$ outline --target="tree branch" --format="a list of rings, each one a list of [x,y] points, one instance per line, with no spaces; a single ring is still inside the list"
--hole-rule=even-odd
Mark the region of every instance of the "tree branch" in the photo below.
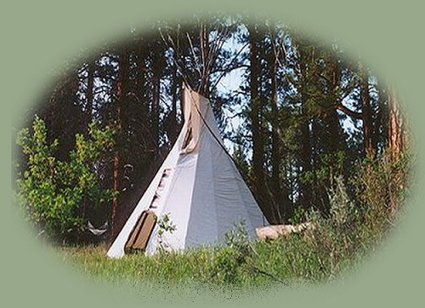
[[[339,105],[336,105],[336,109],[346,114],[347,115],[356,119],[362,119],[363,115],[362,113],[357,112],[353,111],[347,107],[341,104],[337,104]]]

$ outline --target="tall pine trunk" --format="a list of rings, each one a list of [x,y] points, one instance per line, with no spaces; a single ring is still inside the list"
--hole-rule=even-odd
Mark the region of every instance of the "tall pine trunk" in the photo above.
[[[87,65],[87,74],[88,72],[87,79],[86,100],[86,108],[87,120],[87,124],[90,124],[92,120],[93,109],[94,99],[94,80],[95,68],[96,70],[95,64],[96,64],[94,60],[90,60]]]
[[[305,47],[298,46],[299,52],[299,76],[300,80],[299,87],[300,98],[302,103],[300,121],[301,119],[301,126],[300,130],[301,140],[300,162],[301,166],[301,175],[305,175],[311,173],[313,170],[313,145],[311,128],[312,124],[312,119],[308,109],[307,102],[309,97],[308,94],[307,62],[313,54]],[[300,202],[303,209],[307,210],[312,207],[313,203],[314,194],[312,181],[300,180]]]
[[[116,141],[116,148],[113,157],[113,190],[115,194],[112,203],[111,226],[111,235],[113,239],[117,234],[117,208],[119,207],[121,199],[119,195],[122,191],[123,185],[124,166],[126,159],[126,154],[125,150],[128,127],[128,103],[127,98],[128,88],[129,62],[129,52],[126,50],[119,55],[119,74],[116,86],[116,132],[117,136]]]
[[[277,77],[277,59],[275,59],[273,66],[271,79],[272,93],[272,102],[271,106],[272,114],[271,113],[272,120],[271,135],[272,147],[271,151],[272,173],[271,178],[272,182],[271,185],[273,197],[279,220],[280,224],[284,218],[281,216],[286,216],[287,212],[287,202],[282,199],[283,193],[281,190],[280,180],[281,158],[280,154],[281,150],[281,147],[279,135],[279,113],[278,100]],[[282,205],[283,215],[280,210],[280,205]]]
[[[282,145],[279,132],[280,128],[279,117],[278,86],[278,68],[279,60],[278,58],[279,54],[275,47],[274,50],[274,62],[272,67],[271,78],[272,101],[271,108],[272,113],[271,117],[272,131],[272,144],[271,159],[272,165],[271,188],[279,222],[280,223],[286,222],[290,216],[290,209],[289,190],[281,178],[282,160]]]
[[[200,31],[199,35],[200,43],[200,47],[202,67],[201,72],[202,73],[200,82],[199,93],[205,97],[209,97],[210,72],[210,56],[211,58],[209,47],[209,31],[207,26],[203,21],[200,26]]]
[[[312,172],[312,149],[310,127],[309,118],[305,110],[305,108],[303,105],[303,111],[301,127],[301,148],[300,159],[302,171],[302,174],[306,174]],[[312,205],[312,200],[313,196],[312,189],[312,184],[301,181],[300,186],[300,193],[301,191],[300,201],[302,206],[305,210],[309,209]]]
[[[163,55],[159,54],[153,54],[152,65],[153,72],[152,77],[152,105],[151,112],[152,126],[153,148],[155,155],[159,154],[159,148],[160,130],[159,126],[160,108],[160,93],[161,71],[160,73],[161,68],[160,57]]]
[[[87,128],[84,135],[89,136],[89,126],[93,119],[93,115],[94,93],[94,86],[95,64],[96,64],[95,60],[90,60],[87,64],[87,84],[86,95],[86,109],[85,107],[86,121]],[[83,219],[87,216],[87,196],[84,196],[83,200],[82,209],[82,215]]]
[[[406,149],[406,143],[405,122],[395,93],[394,89],[390,88],[388,97],[389,109],[389,120],[388,141],[388,145],[391,152],[391,156],[393,161],[397,161]]]
[[[373,126],[372,111],[370,99],[369,88],[368,75],[365,68],[361,64],[360,68],[361,88],[362,113],[363,128],[364,146],[364,152],[366,156],[373,157],[375,153],[375,148],[373,142]]]
[[[178,90],[179,86],[181,86],[181,83],[177,75],[177,66],[175,63],[173,67],[172,82],[172,87],[171,91],[172,95],[172,102],[171,121],[170,140],[170,144],[173,145],[177,139],[179,127],[178,123],[177,112]]]
[[[261,71],[258,47],[259,36],[258,31],[256,26],[250,26],[249,31],[250,57],[250,69],[251,67],[250,82],[251,108],[249,113],[250,123],[251,121],[252,140],[253,180],[254,190],[257,200],[265,215],[270,217],[272,213],[266,203],[265,181],[264,170],[264,145],[263,136],[261,128],[261,119],[262,115],[261,108],[261,101],[259,92],[260,78]],[[276,221],[275,217],[271,218]]]
[[[343,150],[342,131],[341,125],[339,119],[337,110],[336,106],[328,109],[326,119],[329,129],[330,136],[329,145],[329,149],[330,153],[335,153],[338,151]],[[329,106],[334,106],[336,101],[339,106],[340,102],[340,95],[341,79],[341,75],[340,66],[337,58],[332,57],[330,62],[331,70],[329,89]]]

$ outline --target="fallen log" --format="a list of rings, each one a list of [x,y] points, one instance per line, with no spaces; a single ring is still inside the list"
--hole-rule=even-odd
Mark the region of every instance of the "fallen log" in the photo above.
[[[274,240],[280,237],[286,237],[293,233],[300,233],[306,230],[314,230],[315,226],[309,222],[305,222],[307,223],[303,223],[296,225],[271,225],[269,226],[256,228],[256,234],[260,240]]]

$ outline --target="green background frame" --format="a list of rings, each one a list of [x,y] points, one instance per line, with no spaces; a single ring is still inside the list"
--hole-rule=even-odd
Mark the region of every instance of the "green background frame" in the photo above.
[[[174,306],[206,303],[237,304],[256,307],[262,305],[329,307],[368,307],[374,305],[378,307],[397,307],[425,302],[425,252],[423,224],[424,211],[424,171],[422,161],[425,105],[423,101],[425,62],[425,41],[423,32],[425,28],[424,7],[419,1],[402,1],[391,3],[387,1],[273,1],[263,0],[255,2],[214,0],[209,2],[189,0],[169,1],[87,1],[75,0],[61,3],[55,1],[9,2],[0,5],[0,83],[2,108],[0,125],[1,147],[1,192],[2,200],[0,208],[0,306],[5,307],[79,307],[98,306],[106,307],[160,305],[168,303]],[[189,19],[193,13],[207,13],[212,11],[247,13],[253,12],[276,18],[322,40],[338,39],[352,56],[360,56],[378,75],[380,79],[393,85],[407,109],[409,123],[412,127],[417,155],[413,193],[408,205],[407,212],[388,240],[365,260],[363,266],[334,283],[305,288],[286,288],[232,296],[198,288],[177,291],[170,288],[162,288],[155,291],[137,290],[123,286],[119,288],[90,279],[75,268],[64,264],[48,247],[33,239],[34,235],[22,220],[11,201],[13,127],[19,125],[21,111],[32,104],[70,59],[76,59],[105,42],[122,37],[130,26],[147,27],[156,20],[180,16]]]

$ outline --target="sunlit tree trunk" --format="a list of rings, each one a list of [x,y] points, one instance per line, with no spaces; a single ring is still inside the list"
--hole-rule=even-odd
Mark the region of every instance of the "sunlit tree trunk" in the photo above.
[[[405,150],[406,148],[406,140],[405,125],[405,121],[400,108],[394,89],[390,88],[388,97],[389,103],[389,118],[388,145],[391,152],[391,156],[394,161],[397,161]]]

